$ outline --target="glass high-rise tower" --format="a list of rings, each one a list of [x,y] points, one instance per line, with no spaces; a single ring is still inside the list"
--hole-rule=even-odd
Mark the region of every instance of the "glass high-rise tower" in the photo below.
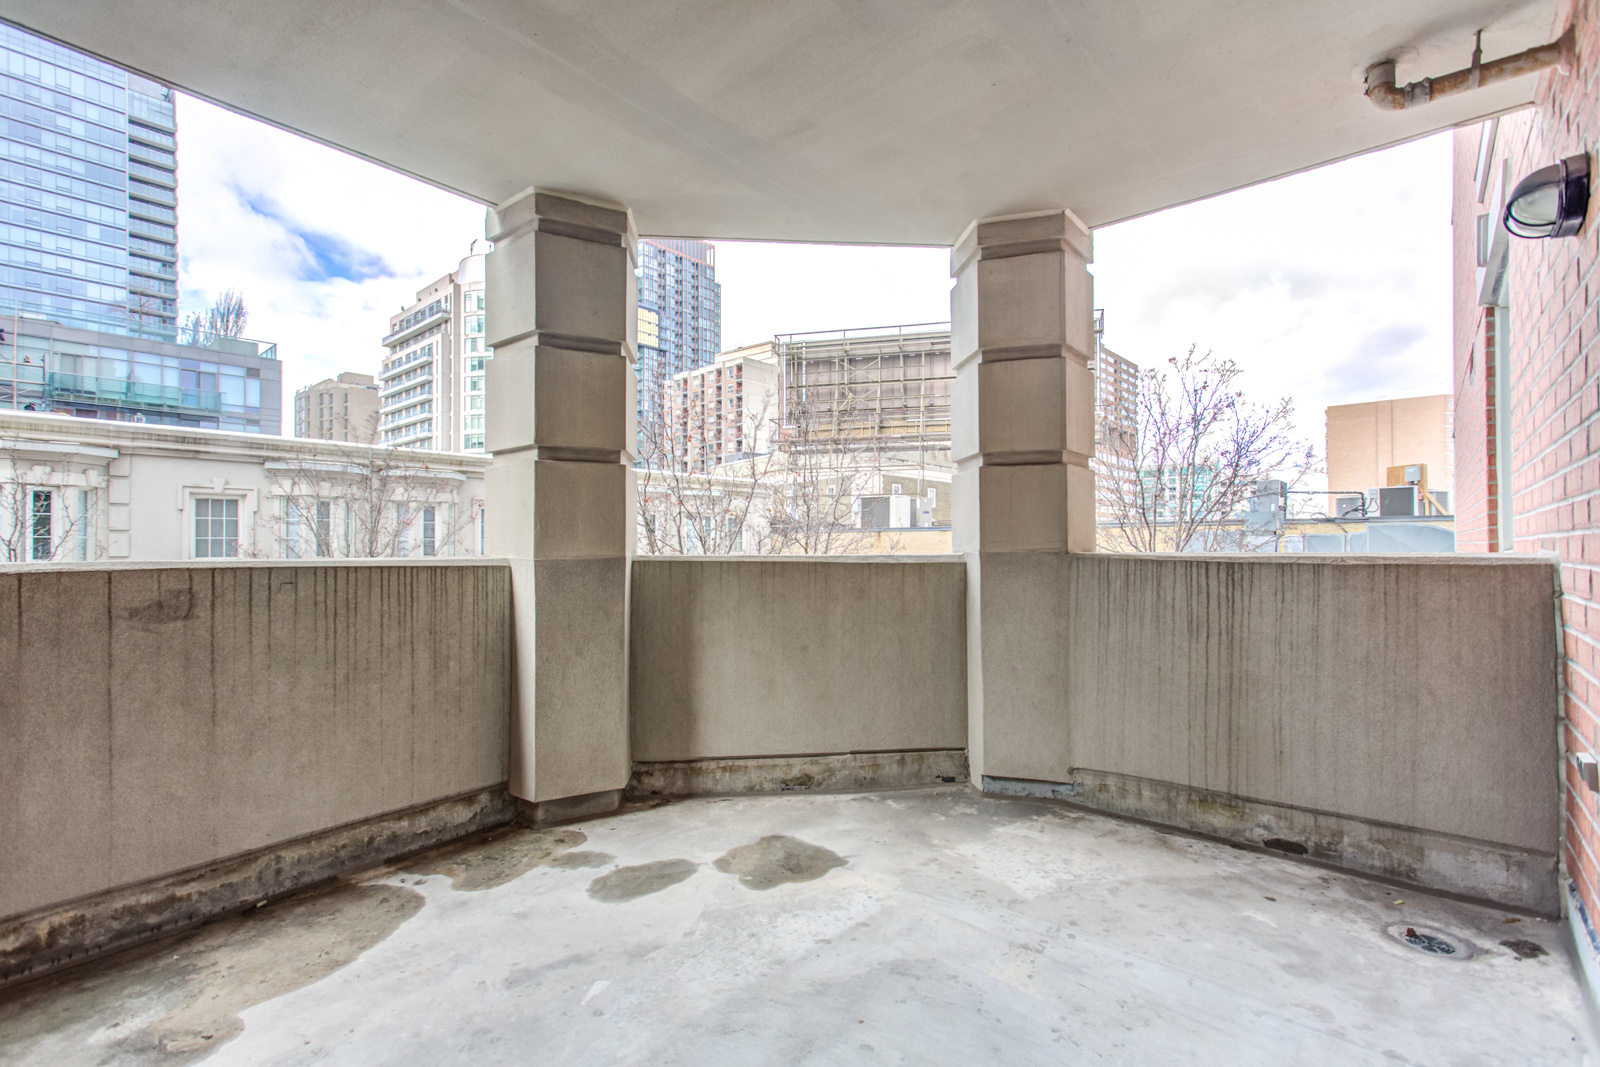
[[[281,373],[274,346],[241,338],[203,337],[178,345],[175,110],[171,89],[5,24],[0,26],[0,366],[0,409],[65,414],[81,417],[275,434],[281,427]]]
[[[720,349],[720,284],[715,281],[714,247],[705,241],[647,238],[639,240],[639,323],[637,377],[638,454],[640,463],[649,464],[653,453],[669,452],[663,437],[668,432],[664,402],[664,387],[676,374],[709,366]]]
[[[0,25],[0,280],[0,318],[20,315],[51,320],[69,327],[161,340],[177,337],[176,128],[172,91],[148,80],[10,26]]]

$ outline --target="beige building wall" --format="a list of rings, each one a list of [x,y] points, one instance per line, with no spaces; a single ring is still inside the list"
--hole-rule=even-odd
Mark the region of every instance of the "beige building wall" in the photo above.
[[[0,412],[0,561],[38,562],[29,526],[17,545],[10,513],[19,503],[31,509],[35,488],[52,494],[49,561],[176,561],[198,559],[196,526],[202,501],[230,501],[236,514],[239,558],[299,558],[287,536],[283,499],[292,493],[305,496],[305,473],[356,467],[388,452],[363,445],[206,430],[193,430],[37,414]],[[431,453],[425,457],[402,454],[425,473],[426,491],[409,493],[406,506],[436,506],[434,547],[438,556],[480,555],[487,455]],[[411,554],[422,555],[421,529],[405,540]],[[329,515],[338,541],[343,508],[334,507]],[[327,498],[336,503],[341,497],[334,491]]]
[[[303,387],[296,392],[294,408],[294,437],[368,443],[376,438],[376,421],[379,409],[377,384],[373,375],[345,372],[336,377]]]
[[[1429,489],[1452,491],[1454,475],[1453,421],[1454,403],[1452,395],[1434,395],[1331,406],[1326,409],[1328,486],[1332,492],[1359,491],[1387,485],[1387,467],[1419,463],[1426,463]]]

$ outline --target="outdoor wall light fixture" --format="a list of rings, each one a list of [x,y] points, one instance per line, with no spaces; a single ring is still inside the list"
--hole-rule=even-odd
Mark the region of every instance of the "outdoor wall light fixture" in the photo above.
[[[1535,171],[1516,185],[1508,199],[1503,218],[1505,227],[1511,234],[1525,238],[1565,237],[1578,234],[1588,211],[1590,163],[1588,155],[1573,156]]]

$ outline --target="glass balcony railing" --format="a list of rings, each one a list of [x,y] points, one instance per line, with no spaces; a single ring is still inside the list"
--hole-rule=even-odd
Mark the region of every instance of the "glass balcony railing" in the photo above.
[[[115,404],[120,406],[219,413],[222,409],[222,392],[156,385],[88,375],[51,372],[47,378],[47,391],[51,399]]]

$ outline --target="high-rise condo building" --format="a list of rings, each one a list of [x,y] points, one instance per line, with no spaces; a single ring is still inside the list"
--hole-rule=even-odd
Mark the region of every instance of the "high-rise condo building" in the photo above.
[[[344,372],[333,378],[302,387],[295,394],[294,437],[373,444],[373,423],[377,419],[379,410],[377,382],[372,375]]]
[[[172,91],[139,76],[9,26],[0,26],[0,105],[7,119],[0,126],[0,201],[5,217],[0,229],[0,315],[46,318],[68,327],[171,341],[177,335],[176,124]]]
[[[1139,367],[1100,343],[1101,332],[1097,330],[1095,351],[1090,367],[1095,379],[1095,454],[1090,464],[1100,482],[1097,488],[1097,519],[1101,522],[1115,522],[1122,509],[1121,502],[1136,499],[1140,475],[1137,468]]]
[[[281,373],[274,346],[238,338],[206,338],[198,345],[177,345],[176,116],[171,90],[125,70],[6,25],[0,29],[0,264],[0,409],[59,413],[110,420],[277,434],[281,427]]]
[[[665,385],[679,374],[708,366],[720,349],[720,286],[715,279],[714,247],[705,241],[647,238],[639,241],[637,389],[638,453],[641,462],[648,462],[651,451],[658,451],[665,426],[663,403]]]
[[[485,348],[484,254],[474,249],[453,271],[418,291],[416,301],[393,315],[382,344],[388,349],[379,378],[380,444],[437,451],[480,452],[484,450],[484,363],[489,354]]]

